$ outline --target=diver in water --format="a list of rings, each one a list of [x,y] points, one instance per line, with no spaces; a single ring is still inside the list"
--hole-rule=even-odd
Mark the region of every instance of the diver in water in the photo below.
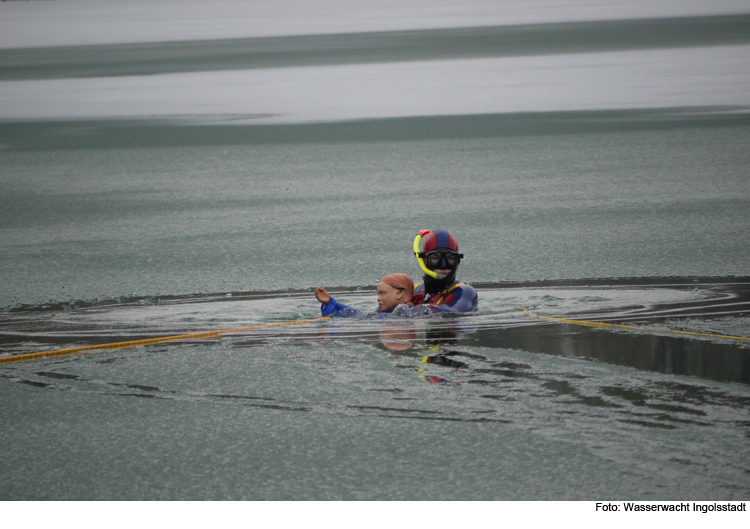
[[[424,273],[423,282],[416,285],[404,274],[392,274],[383,278],[378,287],[378,298],[379,310],[371,315],[379,317],[396,316],[414,317],[419,315],[444,312],[461,313],[476,310],[478,299],[477,291],[471,286],[456,280],[456,272],[463,255],[458,252],[458,245],[455,239],[447,230],[440,229],[433,231],[421,230],[414,241],[413,248],[420,267]],[[323,316],[346,317],[365,315],[362,311],[340,303],[323,288],[318,287],[315,291],[316,298],[322,303],[321,312]]]
[[[383,278],[378,286],[377,295],[379,310],[375,313],[369,315],[379,317],[387,317],[398,308],[405,309],[409,307],[413,307],[412,298],[414,284],[406,274],[392,274]],[[368,315],[357,309],[339,302],[324,289],[318,286],[315,291],[316,299],[321,302],[321,316],[346,317]]]
[[[478,302],[478,296],[476,290],[470,285],[456,281],[456,272],[463,255],[458,252],[458,245],[455,239],[447,230],[439,229],[433,231],[421,230],[414,241],[413,250],[420,267],[424,273],[423,282],[414,286],[413,303],[425,312],[468,312],[476,309]]]

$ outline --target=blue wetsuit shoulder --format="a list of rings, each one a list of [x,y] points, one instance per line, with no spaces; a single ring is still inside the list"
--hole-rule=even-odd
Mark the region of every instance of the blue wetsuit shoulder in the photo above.
[[[463,284],[454,289],[449,293],[454,295],[454,297],[449,304],[438,304],[437,307],[439,311],[448,312],[469,312],[477,309],[478,301],[478,295],[475,289],[471,285]]]
[[[430,306],[433,312],[469,312],[477,309],[478,301],[478,295],[475,288],[470,285],[456,281],[445,289],[451,291],[444,294],[447,296],[453,296],[449,303],[444,303],[432,304],[428,302],[426,305]],[[424,292],[424,283],[420,283],[415,289],[415,294]],[[454,285],[459,285],[451,290],[449,289]]]

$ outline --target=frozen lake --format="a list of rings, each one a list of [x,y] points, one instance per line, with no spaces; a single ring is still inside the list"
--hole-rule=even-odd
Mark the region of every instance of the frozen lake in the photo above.
[[[410,247],[418,229],[448,228],[465,254],[458,277],[478,287],[479,311],[466,317],[402,321],[338,320],[157,345],[0,365],[1,433],[0,498],[8,500],[353,499],[599,500],[604,496],[649,500],[743,500],[750,490],[750,348],[750,300],[750,11],[744,2],[598,2],[596,7],[573,2],[390,2],[211,2],[107,2],[61,1],[0,3],[0,357],[109,342],[317,318],[320,313],[310,289],[324,285],[346,302],[369,309],[379,277],[398,271],[420,278]],[[625,325],[595,328],[537,316]]]

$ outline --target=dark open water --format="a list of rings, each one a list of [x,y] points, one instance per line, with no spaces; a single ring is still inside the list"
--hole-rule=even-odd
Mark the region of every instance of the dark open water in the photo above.
[[[750,491],[750,353],[748,342],[716,335],[750,336],[749,122],[747,72],[736,68],[750,37],[746,16],[735,16],[212,41],[199,43],[119,45],[0,50],[0,272],[0,351],[3,355],[318,317],[311,288],[324,285],[347,303],[374,308],[373,286],[387,272],[419,273],[409,249],[417,229],[444,227],[454,232],[465,255],[459,277],[479,287],[480,311],[467,317],[393,321],[335,321],[230,334],[224,338],[100,352],[0,366],[1,424],[0,499],[688,499],[743,500]],[[540,70],[519,79],[521,92],[564,93],[578,102],[575,109],[549,96],[544,110],[495,111],[494,102],[509,94],[489,84],[469,97],[437,86],[421,95],[442,112],[404,114],[396,92],[382,93],[382,114],[348,109],[344,120],[324,119],[337,108],[303,82],[290,88],[281,71],[312,78],[323,68],[335,78],[357,68],[406,63],[390,86],[419,84],[428,70],[484,72],[480,59],[527,59]],[[207,96],[203,107],[161,107],[181,93],[139,92],[149,82],[191,90],[229,69],[250,76],[270,93],[295,93],[301,107],[262,106],[213,112],[217,101]],[[562,83],[558,92],[540,80],[571,70],[573,60],[603,75],[588,93]],[[595,105],[591,100],[608,97],[607,71],[633,79],[630,104]],[[719,73],[679,70],[687,48],[711,55]],[[658,53],[659,78],[631,76],[622,64]],[[519,307],[540,315],[629,325],[636,329],[594,328],[539,319]],[[460,113],[456,101],[475,99],[484,112]],[[263,94],[250,82],[234,87],[237,94]],[[651,85],[663,87],[658,104],[650,101]],[[342,104],[357,100],[357,94],[340,93]]]

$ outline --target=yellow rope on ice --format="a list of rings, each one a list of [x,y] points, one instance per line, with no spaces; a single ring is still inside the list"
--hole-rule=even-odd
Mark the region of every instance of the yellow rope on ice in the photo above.
[[[558,318],[554,317],[541,315],[530,312],[524,307],[520,307],[522,311],[532,316],[542,319],[550,320],[570,324],[597,327],[612,327],[636,330],[647,330],[657,332],[664,332],[687,335],[713,337],[737,340],[743,340],[748,341],[750,338],[730,335],[723,335],[719,334],[684,331],[665,329],[661,329],[638,327],[626,325],[597,322],[582,320]]]
[[[178,340],[188,340],[217,337],[223,334],[235,332],[246,332],[254,329],[295,325],[331,320],[330,316],[315,319],[257,325],[253,326],[177,335],[138,340],[86,346],[12,356],[0,357],[0,364],[14,363],[44,358],[52,358],[84,353],[91,350],[129,348],[145,345],[149,345]]]

